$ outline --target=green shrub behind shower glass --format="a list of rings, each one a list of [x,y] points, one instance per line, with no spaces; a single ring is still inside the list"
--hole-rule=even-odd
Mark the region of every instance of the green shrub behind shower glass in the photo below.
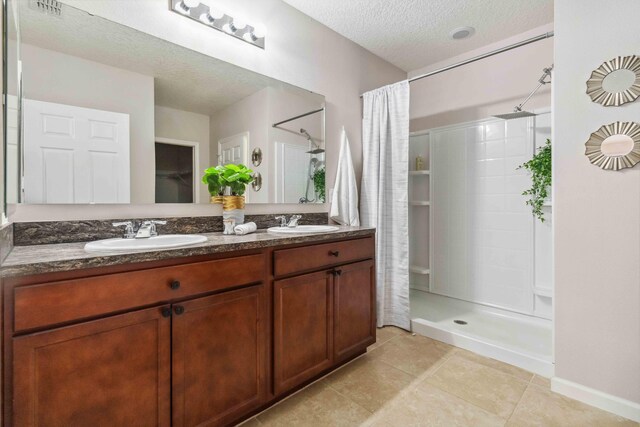
[[[530,172],[532,181],[531,188],[523,192],[522,195],[530,197],[526,202],[526,204],[531,206],[533,215],[537,217],[541,222],[545,222],[544,213],[542,209],[545,201],[548,197],[552,181],[552,162],[551,164],[552,155],[551,140],[547,139],[545,145],[539,147],[537,153],[535,153],[532,159],[516,168],[519,169],[525,169]]]

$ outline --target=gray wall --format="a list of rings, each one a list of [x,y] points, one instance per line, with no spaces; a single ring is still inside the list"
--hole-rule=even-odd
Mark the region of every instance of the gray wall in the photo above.
[[[640,404],[640,166],[619,172],[604,171],[590,164],[584,155],[586,139],[601,126],[616,121],[640,121],[640,101],[620,107],[606,107],[593,103],[586,94],[586,82],[592,71],[605,61],[620,55],[639,54],[640,40],[637,19],[640,14],[640,2],[636,0],[618,0],[611,2],[596,0],[564,0],[555,2],[555,63],[556,67],[554,89],[554,167],[555,292],[555,355],[556,377]]]

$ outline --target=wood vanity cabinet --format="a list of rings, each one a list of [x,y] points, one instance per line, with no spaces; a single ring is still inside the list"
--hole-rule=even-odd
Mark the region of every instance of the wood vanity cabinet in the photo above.
[[[374,244],[373,238],[285,250],[286,254],[274,252],[275,273],[289,274],[319,267],[320,271],[289,277],[274,281],[274,388],[277,395],[305,382],[323,371],[365,351],[367,347],[375,342],[375,291]],[[363,262],[352,262],[364,258]]]
[[[366,347],[375,341],[375,298],[374,239],[370,236],[318,244],[304,244],[188,258],[3,279],[4,402],[2,420],[5,426],[229,426],[277,401],[292,391],[366,351]]]
[[[172,379],[173,427],[187,427],[205,425],[226,425],[264,403],[266,396],[266,355],[267,337],[264,286],[260,285],[248,288],[197,299],[174,305],[172,351]]]
[[[152,308],[16,338],[13,344],[13,426],[105,426],[109,425],[168,426],[170,421],[171,319],[163,316],[161,308]]]

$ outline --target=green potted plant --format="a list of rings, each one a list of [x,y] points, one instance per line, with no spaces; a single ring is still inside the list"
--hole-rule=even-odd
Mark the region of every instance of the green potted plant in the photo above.
[[[254,179],[252,175],[253,171],[242,164],[227,164],[213,167],[206,169],[202,180],[208,187],[211,197],[211,203],[222,203],[223,207],[223,221],[232,220],[234,224],[240,224],[244,223],[244,218],[245,196],[246,186],[251,183]]]
[[[542,209],[549,196],[549,191],[552,181],[552,153],[551,140],[547,139],[546,144],[539,148],[538,151],[531,160],[519,166],[517,169],[526,169],[531,173],[532,183],[531,188],[523,192],[522,195],[530,197],[526,202],[526,204],[531,206],[533,215],[537,217],[541,222],[545,222],[544,213]]]
[[[224,166],[214,166],[206,169],[203,177],[202,178],[203,183],[208,186],[208,190],[211,196],[210,203],[222,203],[226,185],[223,179]]]

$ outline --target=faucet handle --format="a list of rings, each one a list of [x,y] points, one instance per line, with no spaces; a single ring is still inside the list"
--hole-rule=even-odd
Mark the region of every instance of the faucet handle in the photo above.
[[[302,215],[296,214],[297,215],[292,215],[287,225],[288,227],[293,228],[297,227],[298,223],[298,222],[302,217]]]
[[[118,222],[112,223],[112,226],[117,227],[123,226],[125,227],[124,238],[126,239],[130,239],[135,237],[134,225],[132,221],[124,221],[122,222]]]
[[[164,225],[168,224],[166,220],[150,220],[146,222],[148,222],[150,226],[150,236],[157,236],[158,234],[156,229],[156,225]]]
[[[280,220],[280,227],[286,227],[288,222],[286,216],[287,215],[280,215],[275,217],[276,220]]]

